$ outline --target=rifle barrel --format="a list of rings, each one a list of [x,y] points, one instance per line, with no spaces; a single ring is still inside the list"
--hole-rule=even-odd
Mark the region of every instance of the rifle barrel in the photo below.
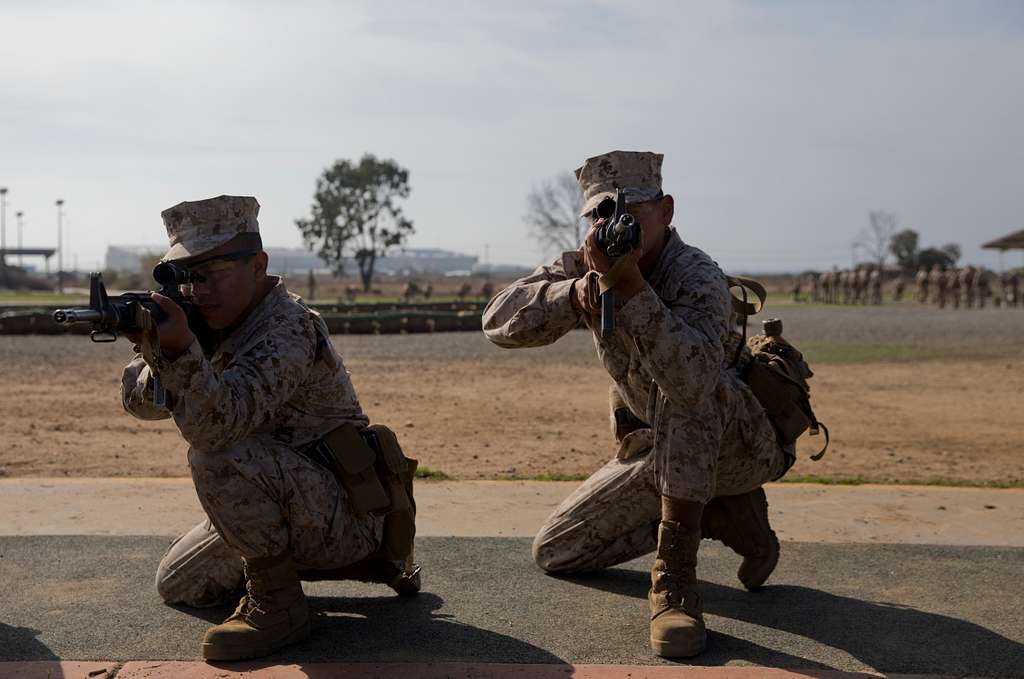
[[[53,317],[54,321],[59,324],[67,324],[93,322],[100,322],[103,318],[102,313],[93,309],[83,308],[72,308],[70,309],[59,309],[53,312]]]

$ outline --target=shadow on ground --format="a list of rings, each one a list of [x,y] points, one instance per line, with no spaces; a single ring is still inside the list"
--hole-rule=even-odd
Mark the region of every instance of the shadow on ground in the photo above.
[[[0,649],[8,649],[0,654],[0,661],[16,659],[23,660],[56,660],[60,659],[48,646],[38,639],[40,631],[35,629],[10,625],[0,622]],[[11,649],[17,649],[16,655],[11,655]]]
[[[694,660],[701,665],[750,664],[820,672],[827,669],[955,675],[1024,676],[1024,611],[1018,604],[1024,549],[942,547],[914,545],[828,545],[787,543],[772,586],[755,595],[741,590],[734,576],[739,558],[718,544],[704,545],[700,557],[710,633],[708,651]],[[383,585],[329,582],[304,584],[316,617],[313,637],[267,661],[271,662],[458,662],[582,664],[660,664],[648,649],[648,557],[596,575],[567,579],[547,577],[532,563],[529,539],[426,538],[418,542],[417,553],[424,566],[424,592],[415,598],[397,598]],[[0,660],[197,660],[204,630],[228,615],[232,608],[200,609],[171,608],[160,601],[153,586],[154,571],[168,539],[156,537],[48,537],[0,538],[0,582],[17,584],[0,588]]]
[[[487,662],[564,664],[560,658],[543,649],[512,637],[458,621],[454,615],[441,612],[446,602],[436,593],[424,592],[412,597],[376,596],[309,596],[308,600],[313,618],[313,627],[310,639],[251,666],[290,662],[298,658],[341,659],[352,658],[354,649],[360,658],[378,658],[393,662],[418,662],[428,658],[431,662],[482,660]],[[212,624],[220,623],[232,612],[233,606],[198,609],[182,606],[172,606],[177,611]]]
[[[891,672],[918,672],[922,667],[941,668],[944,675],[1024,676],[1024,645],[973,622],[930,612],[908,605],[840,596],[814,588],[795,585],[771,585],[753,594],[741,588],[702,581],[709,634],[708,651],[700,659],[702,664],[718,664],[738,660],[752,660],[765,665],[792,667],[792,658],[752,645],[750,641],[715,632],[714,616],[742,622],[805,638],[845,652],[865,665]],[[646,600],[650,582],[648,573],[624,568],[614,568],[598,573],[557,578],[576,585]],[[826,667],[805,662],[805,666]]]

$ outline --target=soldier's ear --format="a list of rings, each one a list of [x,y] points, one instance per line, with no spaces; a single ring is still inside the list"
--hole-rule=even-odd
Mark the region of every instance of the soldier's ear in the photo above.
[[[666,226],[671,225],[674,215],[674,198],[670,195],[665,195],[660,202],[659,208],[661,211],[661,217],[663,222]]]
[[[266,276],[268,267],[268,256],[265,251],[261,251],[254,257],[255,267],[254,272],[257,280],[259,280]]]

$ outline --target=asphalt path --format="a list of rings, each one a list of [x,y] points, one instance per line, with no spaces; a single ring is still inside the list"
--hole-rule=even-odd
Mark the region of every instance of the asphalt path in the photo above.
[[[751,595],[734,580],[739,558],[717,543],[703,543],[699,573],[705,584],[709,650],[698,659],[701,665],[754,664],[768,667],[1024,677],[1024,613],[1021,608],[1024,548],[785,543],[783,559],[768,589]],[[425,590],[419,596],[400,600],[382,586],[353,583],[306,583],[317,617],[313,638],[270,662],[350,661],[354,662],[473,661],[513,663],[661,663],[647,651],[647,557],[598,574],[569,578],[546,577],[532,564],[526,538],[437,538],[420,539],[417,553],[425,568]],[[223,618],[229,610],[173,608],[160,603],[152,583],[155,566],[166,545],[167,538],[133,537],[0,537],[0,660],[154,660],[197,659],[199,640],[206,626]]]

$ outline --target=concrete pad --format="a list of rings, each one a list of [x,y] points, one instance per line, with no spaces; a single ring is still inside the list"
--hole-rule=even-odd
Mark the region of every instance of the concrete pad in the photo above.
[[[708,543],[701,547],[699,573],[704,583],[706,618],[710,632],[707,652],[694,660],[700,667],[758,666],[794,670],[997,676],[1024,676],[1024,610],[1019,606],[1024,549],[903,545],[786,544],[771,586],[756,594],[743,591],[734,577],[740,559],[722,546]],[[562,665],[614,664],[676,666],[653,656],[647,648],[648,557],[603,572],[570,578],[544,576],[531,562],[528,539],[424,538],[416,551],[424,566],[424,593],[407,599],[394,597],[386,587],[346,582],[306,583],[315,618],[313,637],[267,660],[267,666],[332,662],[359,663],[478,663]],[[167,539],[147,537],[0,537],[0,640],[0,661],[107,658],[116,661],[196,661],[203,631],[229,614],[230,608],[204,609],[173,608],[160,603],[151,580]]]
[[[42,661],[33,662],[0,662],[0,676],[4,679],[114,679],[118,663],[89,662]]]
[[[210,665],[203,663],[177,662],[130,662],[117,674],[117,679],[231,679],[236,677],[250,679],[360,679],[400,677],[404,679],[574,679],[710,679],[846,679],[873,678],[880,675],[816,670],[793,671],[765,668],[650,667],[619,665],[538,665],[463,663],[379,664],[364,663],[346,664],[338,663],[275,665],[248,663]]]
[[[814,484],[770,484],[767,488],[773,524],[782,540],[831,543],[883,543],[1024,546],[1024,490],[903,486],[830,486]],[[190,479],[43,479],[0,479],[0,535],[180,535],[203,518]],[[578,485],[574,482],[456,481],[417,483],[419,536],[491,537],[532,537],[554,507]]]

